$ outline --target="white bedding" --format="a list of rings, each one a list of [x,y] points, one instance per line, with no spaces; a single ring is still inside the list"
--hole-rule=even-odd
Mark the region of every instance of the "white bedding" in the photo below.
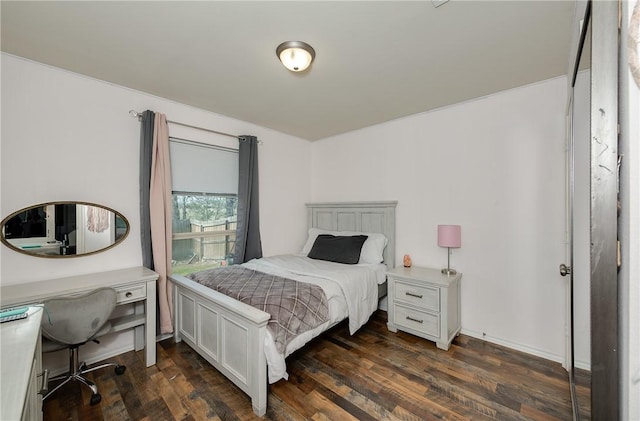
[[[382,264],[368,264],[348,265],[311,259],[303,255],[281,255],[252,260],[242,265],[254,270],[276,275],[303,282],[316,284],[324,290],[329,304],[329,320],[323,324],[294,338],[288,345],[283,355],[276,350],[274,341],[268,330],[265,339],[265,351],[268,368],[268,377],[269,383],[273,383],[283,378],[287,379],[285,359],[290,354],[327,329],[348,317],[350,333],[354,334],[359,328],[367,322],[371,314],[376,310],[378,303],[378,285],[385,282],[386,265]]]

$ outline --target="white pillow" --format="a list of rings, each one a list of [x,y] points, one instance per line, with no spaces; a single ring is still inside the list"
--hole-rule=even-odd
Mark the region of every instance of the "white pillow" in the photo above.
[[[369,236],[363,245],[358,263],[359,264],[375,264],[383,262],[383,252],[389,240],[383,234],[377,233],[354,232],[348,231],[331,231],[314,228],[310,228],[308,234],[308,238],[302,250],[302,254],[307,255],[311,250],[318,235],[323,234],[327,234],[339,236],[366,235]]]

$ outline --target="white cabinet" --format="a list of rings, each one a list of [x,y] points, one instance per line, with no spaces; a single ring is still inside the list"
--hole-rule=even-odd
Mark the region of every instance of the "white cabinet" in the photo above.
[[[6,322],[0,325],[0,388],[2,392],[0,396],[0,420],[12,420],[35,421],[42,420],[42,397],[37,393],[41,390],[42,382],[40,325],[43,314],[42,307],[29,307],[27,319]]]
[[[44,385],[44,381],[42,367],[42,360],[41,341],[38,340],[33,362],[31,369],[29,385],[25,399],[22,417],[21,420],[26,421],[38,421],[43,419],[42,406],[43,405],[42,398],[39,392]],[[39,331],[37,335],[41,335]]]
[[[388,288],[388,329],[393,332],[400,330],[434,341],[439,349],[448,350],[454,337],[459,334],[461,327],[460,304],[460,281],[463,274],[443,275],[439,269],[425,268],[413,266],[409,268],[398,267],[387,272]]]

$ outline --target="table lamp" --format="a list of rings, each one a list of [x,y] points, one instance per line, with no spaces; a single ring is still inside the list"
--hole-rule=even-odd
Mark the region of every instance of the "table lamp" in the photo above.
[[[443,247],[447,247],[447,268],[442,269],[441,273],[448,275],[454,275],[458,272],[450,268],[450,248],[457,248],[461,247],[461,225],[438,225],[438,246]]]

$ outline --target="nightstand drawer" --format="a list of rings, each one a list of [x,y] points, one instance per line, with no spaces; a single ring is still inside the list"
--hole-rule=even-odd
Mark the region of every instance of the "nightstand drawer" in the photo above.
[[[440,317],[437,315],[423,312],[412,309],[396,304],[394,307],[394,316],[395,322],[398,326],[408,328],[436,338],[440,336]]]
[[[439,312],[440,308],[439,290],[440,289],[426,286],[418,286],[411,284],[407,284],[400,280],[395,280],[395,300],[414,305],[423,309]]]

